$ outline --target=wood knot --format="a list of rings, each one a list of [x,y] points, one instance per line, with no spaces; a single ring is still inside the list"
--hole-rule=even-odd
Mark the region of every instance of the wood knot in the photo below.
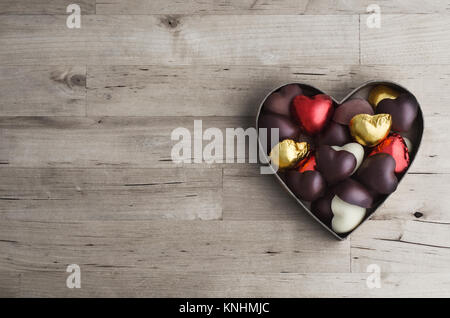
[[[55,71],[51,73],[51,78],[53,81],[61,83],[66,85],[67,87],[72,88],[73,86],[77,86],[86,87],[86,76],[82,74],[77,74],[73,73],[69,70],[64,70],[66,71]]]
[[[70,83],[75,86],[80,86],[85,87],[86,85],[86,77],[85,75],[77,74],[72,74],[74,75],[70,76]]]
[[[423,215],[423,213],[419,212],[415,212],[414,215],[416,218],[421,218]]]
[[[180,20],[178,16],[172,15],[169,15],[162,17],[160,21],[161,21],[161,24],[170,29],[174,29],[178,27],[180,23]]]

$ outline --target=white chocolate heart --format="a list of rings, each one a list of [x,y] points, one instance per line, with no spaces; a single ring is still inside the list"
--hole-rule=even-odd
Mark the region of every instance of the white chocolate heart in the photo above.
[[[346,144],[342,147],[338,146],[330,146],[336,151],[341,151],[343,150],[352,153],[356,159],[356,165],[352,173],[352,174],[355,173],[361,164],[364,158],[364,148],[358,143],[353,142],[351,143]]]
[[[402,137],[404,140],[407,147],[409,153],[411,153],[411,152],[413,148],[412,149],[412,144],[410,140],[406,137],[402,136]]]
[[[364,217],[366,213],[366,209],[365,208],[350,204],[344,201],[335,195],[331,203],[331,209],[333,213],[332,226],[333,231],[339,234],[349,232],[355,228],[360,224]]]

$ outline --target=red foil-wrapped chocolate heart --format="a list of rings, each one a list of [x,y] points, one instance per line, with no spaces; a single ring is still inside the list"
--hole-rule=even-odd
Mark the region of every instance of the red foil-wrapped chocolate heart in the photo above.
[[[300,161],[298,170],[299,172],[312,171],[316,171],[316,161],[315,156],[313,153],[306,158],[301,161]]]
[[[319,94],[312,97],[313,98],[303,95],[296,96],[293,100],[292,105],[292,111],[295,117],[301,125],[304,131],[310,135],[314,135],[323,130],[330,120],[334,112],[333,101],[328,95],[323,94]]]
[[[392,133],[383,141],[372,150],[369,155],[370,156],[374,155],[378,153],[386,153],[390,155],[394,158],[396,164],[395,169],[395,173],[401,173],[405,171],[409,165],[410,161],[408,149],[403,137],[396,133]]]

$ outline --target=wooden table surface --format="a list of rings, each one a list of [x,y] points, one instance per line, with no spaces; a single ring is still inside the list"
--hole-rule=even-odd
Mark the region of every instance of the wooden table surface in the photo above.
[[[374,1],[240,0],[204,1],[150,0],[118,1],[78,0],[82,12],[80,29],[66,28],[66,8],[73,0],[0,0],[0,296],[76,296],[285,297],[335,297],[450,296],[450,137],[450,1],[375,1],[381,8],[381,28],[368,28],[366,9]],[[310,218],[280,188],[272,176],[261,175],[257,164],[176,164],[171,161],[171,131],[178,126],[192,129],[194,120],[203,119],[203,128],[251,127],[261,98],[272,88],[286,82],[297,81],[314,85],[339,98],[366,80],[386,79],[398,82],[414,92],[421,103],[425,119],[424,141],[412,167],[392,197],[348,240],[338,242]],[[78,264],[81,270],[81,289],[66,288],[67,265]],[[369,289],[366,284],[368,264],[377,264],[381,270],[381,288]]]

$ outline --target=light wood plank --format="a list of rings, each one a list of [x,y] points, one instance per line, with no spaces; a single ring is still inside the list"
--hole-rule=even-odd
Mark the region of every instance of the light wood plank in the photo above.
[[[289,82],[299,82],[313,85],[339,100],[364,82],[372,80],[391,80],[404,86],[414,93],[420,102],[425,115],[450,115],[450,110],[446,105],[450,103],[450,96],[442,93],[450,89],[450,65],[422,66],[361,66],[357,65],[343,66],[289,66],[285,67],[273,66],[192,66],[172,67],[144,65],[140,66],[88,66],[87,90],[88,114],[94,116],[254,116],[263,97],[274,88]]]
[[[131,117],[104,117],[100,118],[66,117],[16,117],[12,118],[0,117],[0,163],[11,166],[30,167],[98,167],[102,166],[129,167],[165,168],[184,167],[197,167],[201,164],[176,164],[172,162],[171,155],[172,146],[179,141],[171,141],[171,132],[178,127],[185,127],[191,132],[192,148],[196,137],[193,130],[194,120],[203,120],[203,128],[216,127],[224,132],[227,127],[235,128],[240,127],[246,128],[253,125],[253,118],[241,117]],[[208,167],[215,166],[204,163]]]
[[[303,221],[309,219],[315,222],[297,203],[280,185],[273,175],[261,175],[259,167],[253,166],[254,167],[229,168],[225,168],[223,174],[223,218],[226,220],[293,220],[293,222]],[[251,204],[243,204],[243,202],[251,202]]]
[[[235,168],[229,167],[224,169],[223,188],[223,217],[227,220],[292,220],[296,221],[310,218],[307,214],[297,203],[279,184],[275,177],[270,175],[261,175],[258,167],[243,167]],[[450,222],[450,198],[446,195],[450,190],[450,174],[408,174],[401,182],[398,188],[376,212],[372,219],[381,220],[389,220],[393,219]],[[245,205],[241,202],[251,199],[252,205]]]
[[[14,167],[92,167],[107,166],[160,168],[175,167],[197,167],[201,165],[210,167],[225,166],[219,163],[213,164],[175,164],[171,158],[172,147],[179,141],[171,141],[171,132],[178,127],[186,127],[191,133],[191,146],[194,146],[194,137],[199,141],[193,130],[194,120],[202,120],[203,130],[212,127],[219,128],[225,137],[226,128],[241,128],[245,129],[254,125],[254,118],[248,117],[96,117],[89,118],[59,117],[18,117],[12,118],[2,117],[0,121],[0,163]],[[447,129],[448,120],[446,116],[429,116],[426,120],[422,145],[409,172],[418,173],[450,173],[450,161],[446,160],[449,150],[447,137],[442,132]],[[235,147],[242,146],[243,140]],[[238,157],[235,153],[234,158],[248,160]],[[203,145],[209,143],[204,140]]]
[[[418,221],[374,221],[372,220],[365,223],[363,228],[353,234],[351,238],[352,271],[357,272],[364,272],[369,264],[378,264],[383,272],[403,272],[420,273],[438,272],[449,273],[450,267],[450,223],[431,222],[416,220]]]
[[[0,0],[0,14],[6,14],[10,15],[23,14],[66,14],[66,9],[68,5],[75,2],[71,0],[41,0],[37,1],[35,0],[31,1],[27,0]],[[76,3],[80,6],[81,10],[81,14],[95,14],[95,0],[77,0]]]
[[[313,82],[321,88],[332,94],[343,96],[349,89],[351,82],[348,68],[342,67],[288,67],[268,66],[264,67],[240,66],[197,66],[165,67],[144,65],[146,66],[106,66],[88,67],[88,114],[94,116],[110,115],[112,116],[133,114],[135,116],[254,116],[260,103],[265,95],[274,88],[288,82]]]
[[[5,219],[66,221],[91,220],[143,220],[166,219],[200,219],[205,220],[222,219],[222,169],[130,169],[108,168],[82,169],[58,169],[54,168],[36,169],[22,169],[0,168],[0,177],[3,181],[0,187],[0,218]]]
[[[11,66],[7,67],[0,67],[0,115],[3,116],[54,116],[63,115],[84,116],[86,113],[86,67],[82,66],[67,67],[17,66]]]
[[[169,274],[196,272],[201,274],[212,273],[232,274],[237,273],[324,272],[349,272],[350,268],[349,241],[339,242],[319,228],[296,222],[189,221],[145,221],[141,220],[127,221],[111,221],[59,222],[51,220],[38,222],[3,220],[0,225],[0,245],[2,252],[0,256],[0,269],[18,271],[31,270],[64,271],[67,265],[74,263],[83,268],[109,272],[121,268],[138,269],[165,276]]]
[[[383,14],[380,28],[368,28],[366,25],[366,17],[361,15],[361,64],[377,64],[412,65],[422,64],[426,65],[433,64],[450,64],[450,58],[448,52],[450,45],[450,16],[442,14],[422,15],[389,15]]]
[[[304,0],[259,1],[251,0],[194,1],[168,0],[136,0],[130,1],[110,0],[106,2],[97,1],[97,13],[102,14],[197,14],[284,14],[345,14],[366,13],[369,5],[374,2],[370,0],[353,0],[349,1],[321,0],[316,0],[312,1]],[[418,0],[402,0],[398,1],[380,0],[376,2],[380,7],[383,13],[444,13],[449,11],[449,4],[447,0],[440,0],[426,3]]]
[[[84,66],[64,67],[18,66],[0,67],[0,92],[2,96],[0,103],[0,114],[4,116],[37,116],[84,115],[86,99],[89,115],[98,116],[254,116],[261,99],[272,89],[286,82],[296,82],[312,84],[338,99],[342,98],[353,88],[368,80],[379,79],[389,79],[404,85],[414,93],[421,103],[425,115],[450,115],[447,105],[450,100],[443,92],[449,90],[450,76],[450,65],[402,67],[382,66],[369,66],[283,67],[233,66],[225,67],[203,66],[165,67],[144,65],[146,66],[94,66],[88,68],[87,84],[85,79],[86,71]]]
[[[7,297],[114,297],[220,297],[450,297],[450,275],[446,273],[381,273],[381,288],[368,289],[366,282],[369,273],[313,273],[299,274],[291,273],[269,274],[216,274],[194,273],[169,273],[163,275],[147,270],[117,268],[109,271],[98,271],[88,270],[81,268],[81,289],[69,289],[64,285],[68,274],[63,271],[27,271],[23,272],[9,271],[3,273],[4,279],[0,280],[9,286],[2,293]]]
[[[226,16],[215,15],[201,16],[196,15],[179,17],[154,15],[146,16],[115,16],[93,15],[84,16],[81,29],[67,29],[66,24],[66,16],[56,16],[0,16],[0,61],[1,65],[16,64],[39,64],[43,65],[80,64],[141,64],[164,65],[196,64],[265,65],[318,64],[324,63],[349,64],[358,63],[358,16],[305,16],[297,15],[275,16],[245,16],[240,15]]]

